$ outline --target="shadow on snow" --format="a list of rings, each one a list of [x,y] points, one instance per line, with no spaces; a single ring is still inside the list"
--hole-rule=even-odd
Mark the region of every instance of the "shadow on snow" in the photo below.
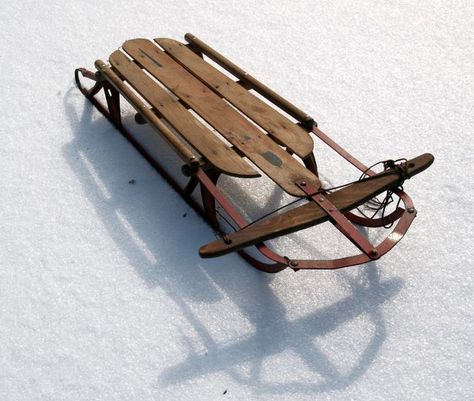
[[[65,95],[65,110],[74,134],[74,140],[63,148],[64,156],[82,184],[86,195],[109,233],[139,275],[150,288],[160,287],[176,305],[197,334],[207,352],[197,352],[183,332],[180,338],[187,349],[187,357],[173,366],[164,367],[158,378],[158,385],[171,385],[213,373],[226,373],[238,384],[251,386],[253,392],[320,392],[343,388],[357,380],[370,368],[386,338],[386,328],[380,306],[395,296],[404,285],[400,279],[381,280],[375,261],[350,272],[338,272],[337,278],[350,289],[350,294],[330,305],[318,308],[295,320],[288,320],[286,304],[272,291],[271,283],[275,276],[233,265],[234,256],[202,261],[197,256],[197,247],[210,238],[202,239],[204,222],[179,197],[164,180],[155,180],[152,185],[127,185],[131,170],[149,168],[146,162],[131,152],[128,145],[103,116],[93,118],[93,106],[86,100],[83,107],[78,100],[83,96],[74,88]],[[204,324],[192,308],[195,302],[212,304],[222,298],[223,293],[230,299],[253,327],[252,333],[229,344],[219,344],[210,334],[218,323]],[[368,338],[349,367],[342,369],[332,362],[331,347],[322,348],[316,345],[314,340],[334,332],[337,328],[361,315],[369,321]],[[301,359],[311,375],[317,375],[320,379],[296,379],[281,383],[267,380],[262,373],[265,359],[286,351],[292,351]],[[246,364],[251,366],[244,374],[241,367]],[[299,291],[318,291],[305,287]],[[318,271],[298,274],[318,274]],[[183,219],[183,212],[190,215]]]

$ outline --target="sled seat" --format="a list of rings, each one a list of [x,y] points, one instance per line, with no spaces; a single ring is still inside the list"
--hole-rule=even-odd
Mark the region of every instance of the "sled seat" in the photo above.
[[[239,177],[259,177],[256,167],[289,194],[295,196],[306,196],[294,182],[303,178],[315,187],[320,188],[319,178],[291,155],[296,154],[303,160],[312,156],[313,142],[308,132],[233,80],[205,61],[184,44],[171,39],[156,39],[156,43],[145,39],[133,39],[124,43],[122,48],[112,53],[109,58],[111,69],[100,63],[98,67],[107,74],[115,74],[149,104],[149,109],[173,128],[177,140],[183,140],[207,164],[222,173]],[[133,105],[143,113],[143,106],[132,101]]]

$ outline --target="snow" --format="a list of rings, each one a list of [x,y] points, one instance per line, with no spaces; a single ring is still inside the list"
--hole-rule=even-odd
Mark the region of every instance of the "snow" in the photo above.
[[[474,400],[473,345],[472,212],[473,118],[472,3],[459,1],[404,2],[298,1],[188,1],[66,2],[2,2],[0,129],[0,217],[0,400],[327,400]],[[404,185],[420,212],[407,236],[391,253],[377,262],[333,272],[283,272],[273,276],[256,271],[235,255],[209,260],[199,259],[197,248],[215,237],[212,231],[118,133],[85,101],[72,82],[73,69],[81,65],[91,69],[96,58],[104,59],[126,39],[137,37],[167,37],[180,39],[191,31],[313,116],[321,128],[366,163],[433,152],[436,159],[433,167]],[[337,157],[328,157],[317,145],[316,150],[324,177],[335,182],[346,179]],[[331,246],[330,238],[310,238],[315,248]],[[297,252],[302,242],[294,238],[286,241],[290,251]],[[270,193],[272,186],[262,182],[259,192]]]

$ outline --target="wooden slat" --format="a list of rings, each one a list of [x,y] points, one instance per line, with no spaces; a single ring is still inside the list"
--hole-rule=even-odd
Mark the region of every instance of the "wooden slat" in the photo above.
[[[132,86],[136,90],[202,155],[214,166],[219,170],[224,172],[230,175],[244,177],[254,177],[259,175],[254,169],[231,149],[228,147],[190,113],[186,109],[179,101],[175,99],[148,76],[132,61],[128,58],[121,51],[117,50],[110,56],[109,60],[111,64]]]
[[[185,40],[192,46],[193,50],[196,50],[204,54],[215,62],[251,87],[274,104],[302,123],[306,127],[310,129],[315,122],[314,119],[264,84],[239,67],[200,39],[188,32],[185,36]]]
[[[319,224],[329,219],[328,214],[313,201],[272,218],[258,222],[234,233],[228,234],[225,243],[222,239],[215,241],[200,248],[200,256],[205,257],[217,257],[248,246]],[[341,212],[350,210],[388,189],[396,187],[401,181],[398,171],[391,172],[384,172],[359,182],[355,183],[336,192],[329,194],[326,198]],[[431,154],[424,154],[407,162],[407,178],[419,173],[431,165],[434,159]]]
[[[252,94],[243,87],[209,64],[183,44],[175,40],[163,38],[155,39],[158,44],[164,48],[166,52],[208,86],[227,100],[243,113],[258,124],[297,155],[303,158],[307,157],[313,150],[313,142],[309,134],[303,129],[291,121],[276,110]]]
[[[200,81],[192,75],[152,42],[142,39],[135,39],[124,43],[123,48],[138,63],[193,109],[204,119],[242,152],[277,184],[288,193],[295,196],[305,196],[304,192],[294,183],[301,179],[306,180],[316,187],[320,187],[319,179],[291,156],[238,112]]]
[[[192,169],[198,168],[201,162],[184,143],[185,142],[179,139],[158,117],[134,92],[131,88],[129,88],[113,70],[101,60],[96,60],[95,65],[98,70],[113,87],[128,101],[143,117],[147,121],[151,124],[176,152],[189,166]]]

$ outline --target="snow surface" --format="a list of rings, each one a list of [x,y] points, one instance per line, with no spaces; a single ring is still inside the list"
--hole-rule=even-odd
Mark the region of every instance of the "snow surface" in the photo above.
[[[0,194],[0,400],[417,400],[474,400],[472,239],[473,160],[473,3],[469,1],[292,1],[102,1],[98,2],[34,1],[4,2],[0,5],[1,34]],[[437,158],[432,168],[404,185],[420,211],[408,235],[390,254],[375,263],[333,272],[283,272],[276,275],[261,274],[234,255],[212,260],[201,260],[196,249],[215,237],[212,231],[117,132],[88,104],[72,83],[73,69],[81,65],[92,69],[94,59],[105,58],[127,38],[164,36],[181,40],[186,31],[196,34],[316,118],[321,128],[368,164],[386,158],[412,157],[429,150]],[[337,157],[320,156],[320,168],[327,178],[342,180]],[[301,241],[289,239],[289,251],[297,251]],[[329,238],[312,238],[315,249]],[[259,192],[271,192],[271,186],[263,183]]]

